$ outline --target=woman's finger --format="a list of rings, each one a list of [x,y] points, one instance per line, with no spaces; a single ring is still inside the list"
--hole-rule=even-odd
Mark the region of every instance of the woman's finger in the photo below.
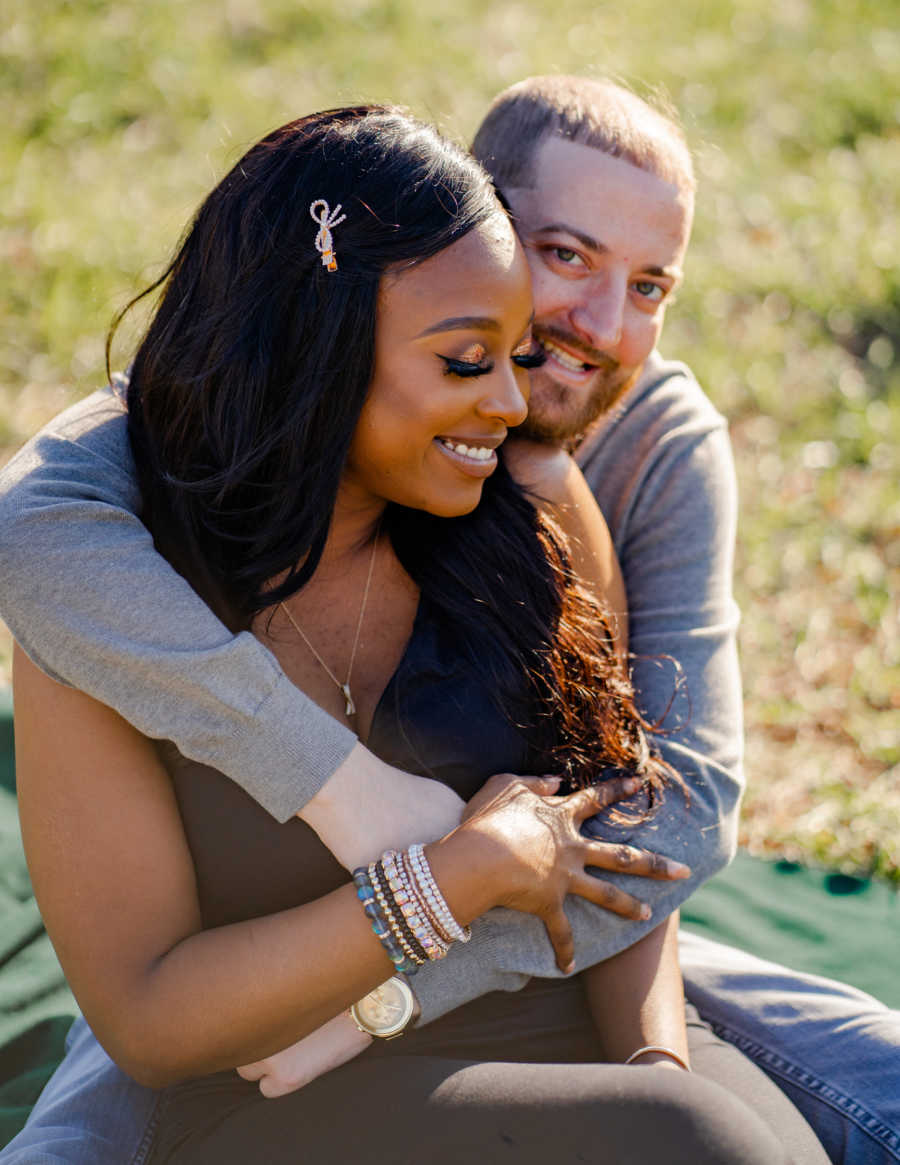
[[[585,841],[585,865],[611,871],[663,880],[679,880],[689,877],[691,873],[690,867],[660,854],[627,845],[598,841]]]
[[[582,872],[571,875],[568,892],[574,893],[613,913],[632,920],[644,921],[650,918],[652,913],[648,905],[609,882]]]
[[[635,777],[617,777],[579,790],[566,797],[565,801],[573,814],[574,820],[579,822],[593,815],[612,804],[632,795],[643,787],[642,779]]]
[[[540,796],[551,796],[557,792],[560,786],[562,778],[558,775],[547,775],[543,776],[524,776],[516,778],[531,791]]]
[[[574,941],[570,924],[561,907],[551,913],[541,916],[550,941],[555,953],[556,963],[562,973],[569,974],[574,970]]]

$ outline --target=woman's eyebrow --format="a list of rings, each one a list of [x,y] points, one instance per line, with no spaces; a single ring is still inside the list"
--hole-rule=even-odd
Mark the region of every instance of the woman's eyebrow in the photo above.
[[[490,317],[472,316],[461,316],[459,317],[449,317],[430,325],[417,335],[416,339],[435,333],[457,330],[483,330],[496,332],[501,330],[500,322]]]

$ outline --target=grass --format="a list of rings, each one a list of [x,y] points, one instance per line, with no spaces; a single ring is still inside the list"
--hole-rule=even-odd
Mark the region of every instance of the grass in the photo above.
[[[743,842],[752,849],[900,880],[900,295],[900,41],[894,0],[682,0],[682,4],[574,0],[416,5],[410,0],[349,0],[340,6],[282,0],[119,0],[115,5],[93,0],[0,0],[0,297],[0,460],[58,409],[102,382],[103,335],[114,310],[159,270],[192,210],[216,178],[264,131],[300,112],[361,100],[396,100],[466,140],[495,90],[529,72],[570,71],[617,75],[644,91],[660,88],[681,111],[698,160],[700,199],[685,288],[668,322],[664,351],[690,362],[722,411],[731,419],[743,501],[735,586],[745,616],[741,633],[750,786],[743,817]],[[0,682],[8,669],[8,639],[1,639]]]

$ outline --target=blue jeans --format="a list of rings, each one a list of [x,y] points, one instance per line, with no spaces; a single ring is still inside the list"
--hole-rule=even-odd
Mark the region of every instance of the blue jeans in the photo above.
[[[858,990],[820,977],[793,972],[723,945],[681,931],[681,957],[688,997],[718,1034],[741,1049],[772,1077],[809,1121],[835,1165],[897,1165],[900,1161],[900,1015]],[[142,1165],[147,1159],[158,1115],[160,1095],[141,1087],[120,1072],[100,1048],[84,1020],[77,1020],[70,1034],[66,1058],[46,1087],[25,1128],[0,1154],[0,1165]]]

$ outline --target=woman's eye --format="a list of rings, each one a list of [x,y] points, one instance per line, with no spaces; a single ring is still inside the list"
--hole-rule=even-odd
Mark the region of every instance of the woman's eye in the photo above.
[[[558,260],[563,263],[569,265],[574,265],[581,262],[580,256],[573,250],[563,247],[553,247],[553,253]]]
[[[658,302],[662,300],[666,294],[665,289],[658,284],[650,281],[638,281],[633,284],[634,288],[640,296],[653,302]]]
[[[547,357],[546,353],[541,345],[534,341],[526,351],[517,351],[512,354],[512,362],[519,367],[527,369],[534,369],[540,367],[546,363]]]
[[[488,374],[493,370],[493,363],[484,361],[477,362],[464,361],[440,355],[438,356],[445,364],[444,374],[460,377],[473,377]]]

